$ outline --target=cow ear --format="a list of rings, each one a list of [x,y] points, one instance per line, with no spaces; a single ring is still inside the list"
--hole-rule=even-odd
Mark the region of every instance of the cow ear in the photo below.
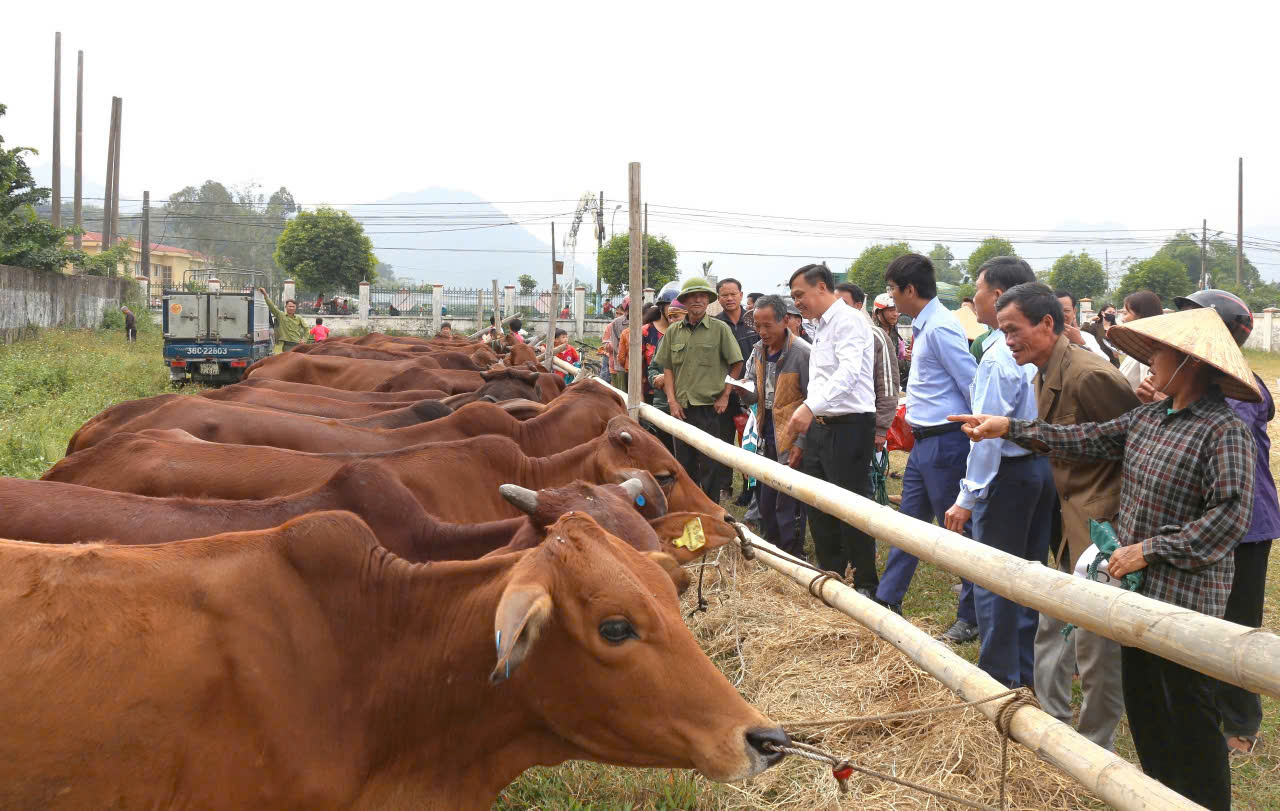
[[[535,584],[511,584],[505,591],[499,603],[495,617],[495,641],[497,653],[497,663],[490,675],[490,683],[496,685],[510,678],[511,674],[523,661],[550,619],[552,606],[551,596],[543,586]]]
[[[691,582],[689,574],[672,555],[661,551],[652,551],[647,553],[650,559],[662,567],[672,579],[678,595],[683,595],[688,588]]]
[[[686,564],[734,540],[736,536],[731,526],[724,522],[699,513],[689,512],[674,512],[649,521],[659,539],[662,552],[668,554],[681,564]]]

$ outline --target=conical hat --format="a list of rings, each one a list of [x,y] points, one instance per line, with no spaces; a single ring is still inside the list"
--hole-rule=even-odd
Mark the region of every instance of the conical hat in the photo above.
[[[1106,337],[1124,352],[1144,364],[1149,365],[1154,350],[1161,344],[1207,363],[1225,375],[1218,383],[1226,397],[1258,403],[1262,398],[1255,385],[1253,373],[1222,319],[1214,309],[1202,308],[1145,318],[1112,327]]]

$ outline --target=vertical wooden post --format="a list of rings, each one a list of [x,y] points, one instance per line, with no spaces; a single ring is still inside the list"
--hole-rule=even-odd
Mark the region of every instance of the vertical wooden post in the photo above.
[[[484,291],[482,288],[477,291],[476,325],[478,329],[483,330],[487,329],[488,325],[483,324],[483,308]]]
[[[1237,234],[1236,285],[1242,285],[1243,265],[1243,158],[1241,157],[1238,164],[1238,203]]]
[[[601,306],[602,293],[601,280],[602,257],[604,242],[603,211],[604,197],[602,189],[599,194],[597,238],[597,254],[596,295],[595,306],[598,313]]]
[[[110,213],[112,209],[111,202],[111,191],[113,187],[113,180],[116,131],[115,127],[117,98],[112,96],[112,104],[109,122],[109,131],[107,157],[107,167],[103,201],[101,235],[101,250],[109,249],[111,242],[111,228]]]
[[[54,89],[53,102],[52,181],[52,202],[51,223],[54,228],[59,228],[61,224],[61,207],[62,203],[61,184],[60,105],[61,71],[61,32],[55,32],[55,41]]]
[[[630,162],[628,171],[629,205],[629,293],[631,300],[629,313],[630,347],[628,363],[628,406],[635,407],[642,404],[642,383],[644,376],[641,333],[643,306],[641,299],[643,286],[642,275],[642,243],[641,174],[639,162]]]
[[[149,191],[144,190],[143,195],[142,216],[140,236],[141,248],[141,275],[150,278],[150,230],[149,226],[150,208]]]
[[[82,235],[78,232],[83,228],[82,215],[82,203],[83,181],[82,177],[83,159],[82,151],[83,143],[83,51],[79,50],[77,61],[76,122],[74,177],[73,219],[77,231],[73,237],[74,248],[79,251],[82,247]]]
[[[556,327],[557,311],[556,312],[558,294],[557,275],[562,264],[557,262],[556,257],[555,234],[555,224],[552,220],[551,228],[552,268],[548,304],[548,320],[545,344],[546,359],[545,364],[547,370],[551,372],[554,368],[554,339]]]
[[[113,158],[114,164],[112,194],[112,212],[111,216],[113,239],[117,237],[119,232],[120,190],[120,179],[121,169],[120,162],[122,123],[122,97],[116,97],[116,104],[114,150]]]

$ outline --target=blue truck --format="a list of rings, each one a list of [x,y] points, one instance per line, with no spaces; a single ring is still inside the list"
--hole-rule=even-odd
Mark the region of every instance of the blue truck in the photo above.
[[[272,353],[274,340],[269,311],[265,299],[257,290],[265,276],[259,272],[217,271],[217,278],[209,271],[199,271],[199,278],[186,279],[182,288],[165,290],[162,299],[163,358],[172,382],[180,385],[187,382],[215,385],[237,382],[247,367]]]

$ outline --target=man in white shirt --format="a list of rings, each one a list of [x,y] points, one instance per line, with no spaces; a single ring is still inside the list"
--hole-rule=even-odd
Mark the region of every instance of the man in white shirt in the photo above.
[[[794,272],[790,279],[791,296],[802,315],[816,326],[809,362],[809,381],[806,398],[790,419],[789,428],[796,434],[806,434],[805,450],[799,454],[793,447],[788,464],[810,475],[870,498],[870,465],[875,442],[876,405],[873,384],[873,340],[870,322],[837,297],[832,272],[823,265],[809,264]],[[868,535],[818,510],[808,511],[818,567],[843,575],[848,565],[854,568],[854,588],[873,600],[878,581],[875,558],[875,541]]]
[[[1108,356],[1099,345],[1096,338],[1090,333],[1079,329],[1077,323],[1076,312],[1078,301],[1075,295],[1067,290],[1059,289],[1053,293],[1062,305],[1064,316],[1064,334],[1070,343],[1082,346],[1110,363]]]

